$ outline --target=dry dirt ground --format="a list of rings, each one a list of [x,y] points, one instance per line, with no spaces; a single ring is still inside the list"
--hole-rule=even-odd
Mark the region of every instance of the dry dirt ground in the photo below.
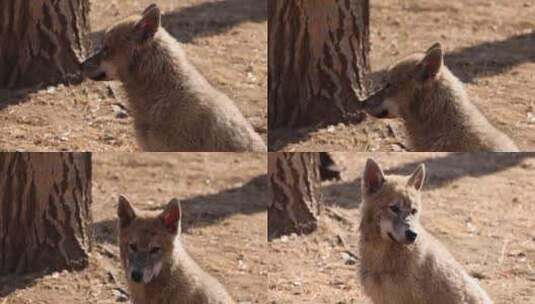
[[[267,89],[267,37],[266,0],[120,0],[98,1],[92,0],[91,5],[90,20],[94,38],[105,28],[124,17],[140,13],[149,3],[156,3],[164,10],[163,26],[183,44],[189,58],[213,85],[231,97],[258,132],[266,139],[267,115],[266,109]],[[87,80],[78,85],[49,87],[33,92],[0,90],[0,150],[53,151],[134,151],[139,150],[135,142],[131,117],[124,115],[128,104],[119,82],[95,82]]]
[[[494,125],[512,137],[523,151],[535,151],[535,72],[535,19],[535,5],[534,1],[453,0],[449,1],[437,0],[418,1],[414,0],[371,0],[370,23],[371,47],[370,58],[372,71],[380,71],[396,60],[413,52],[424,51],[435,42],[441,42],[446,51],[446,64],[464,83],[471,99]],[[286,134],[269,141],[270,150],[301,151],[394,151],[405,150],[404,146],[407,142],[401,122],[394,120],[377,120],[369,117],[358,125],[342,124],[297,130],[292,134]]]
[[[300,237],[295,235],[270,242],[268,277],[270,303],[287,303],[372,304],[364,295],[357,276],[359,265],[358,253],[360,188],[360,176],[368,157],[373,157],[383,168],[387,174],[409,174],[420,163],[426,163],[428,173],[423,193],[422,224],[445,245],[470,274],[478,278],[482,286],[497,304],[535,304],[535,221],[532,216],[535,212],[535,153],[525,154],[504,153],[484,154],[398,153],[385,152],[381,153],[332,153],[343,170],[342,181],[324,183],[321,190],[326,207],[321,216],[319,230],[307,236]]]
[[[137,208],[145,210],[160,210],[173,196],[182,200],[183,216],[183,240],[192,257],[208,272],[220,280],[239,303],[267,303],[267,266],[265,260],[267,250],[266,235],[266,201],[267,197],[266,156],[262,154],[202,154],[198,153],[180,154],[157,154],[108,153],[93,155],[93,213],[95,241],[89,267],[83,271],[54,273],[43,275],[0,277],[0,304],[61,303],[112,303],[125,302],[126,285],[120,265],[117,241],[116,201],[119,193],[127,194]]]

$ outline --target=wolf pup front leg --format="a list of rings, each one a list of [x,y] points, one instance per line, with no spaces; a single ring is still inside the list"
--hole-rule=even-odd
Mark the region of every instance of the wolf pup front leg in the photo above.
[[[470,276],[441,243],[425,230],[419,219],[422,209],[421,191],[425,178],[425,167],[422,163],[409,177],[401,176],[386,176],[377,163],[370,159],[366,163],[361,185],[363,201],[360,228],[360,245],[361,263],[360,276],[365,292],[375,304],[491,304],[491,300],[475,279]]]
[[[192,151],[196,152],[235,151],[267,151],[266,145],[230,98],[212,86],[188,60],[181,46],[160,24],[161,14],[159,8],[154,4],[147,7],[141,15],[129,17],[117,23],[106,30],[99,50],[83,63],[85,74],[93,80],[121,80],[126,91],[133,116],[137,140],[142,149],[146,151]]]
[[[118,212],[119,224],[119,242],[121,262],[125,273],[132,301],[136,304],[230,304],[234,303],[229,294],[220,282],[202,270],[187,252],[180,241],[182,212],[179,201],[175,199],[170,200],[163,212],[157,213],[143,213],[135,210],[127,198],[121,194],[119,198]]]

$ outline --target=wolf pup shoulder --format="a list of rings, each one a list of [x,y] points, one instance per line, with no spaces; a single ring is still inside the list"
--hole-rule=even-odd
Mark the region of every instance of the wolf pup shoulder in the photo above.
[[[93,80],[119,80],[123,83],[132,109],[137,140],[142,149],[146,151],[266,151],[266,145],[231,99],[211,85],[188,60],[181,46],[160,24],[161,14],[159,8],[153,4],[146,8],[141,16],[132,16],[117,23],[105,31],[100,49],[83,62],[83,68],[86,75]]]
[[[156,214],[136,212],[126,197],[121,195],[118,206],[120,258],[124,269],[132,301],[136,304],[233,304],[234,302],[222,284],[201,269],[186,251],[180,240],[181,226],[181,210],[180,203],[175,199],[171,200],[163,212]]]
[[[475,279],[470,276],[441,243],[425,230],[420,224],[419,217],[422,211],[421,191],[425,177],[425,168],[423,164],[418,167],[410,177],[396,176],[385,176],[377,163],[369,159],[364,170],[361,187],[363,202],[361,213],[360,236],[360,249],[361,261],[360,278],[366,294],[371,298],[374,304],[490,304],[491,300]]]
[[[392,65],[386,72],[386,82],[383,88],[364,101],[364,108],[367,113],[378,118],[401,118],[405,124],[411,143],[411,148],[418,151],[474,152],[479,151],[514,152],[519,150],[511,139],[493,126],[469,99],[462,84],[443,63],[443,51],[440,44],[436,43],[424,53],[413,54]]]

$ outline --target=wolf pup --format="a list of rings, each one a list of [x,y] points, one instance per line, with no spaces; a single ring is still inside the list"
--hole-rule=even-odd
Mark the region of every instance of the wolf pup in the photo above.
[[[364,108],[367,113],[378,118],[401,118],[405,124],[411,143],[412,148],[418,151],[439,151],[458,152],[491,151],[514,152],[519,150],[509,137],[492,126],[482,113],[470,102],[461,82],[457,79],[443,63],[443,51],[440,43],[436,43],[424,53],[413,54],[396,63],[387,70],[385,87],[364,101]]]
[[[488,304],[493,302],[475,280],[467,274],[463,268],[441,244],[420,225],[419,218],[422,207],[420,191],[424,183],[425,168],[422,163],[409,178],[398,176],[385,176],[377,163],[368,159],[362,178],[362,217],[360,227],[361,282],[367,295],[377,304]]]
[[[181,208],[178,200],[174,199],[170,201],[164,211],[159,214],[141,213],[135,211],[127,198],[121,195],[119,199],[118,211],[119,225],[119,241],[121,261],[126,275],[129,290],[133,304],[234,304],[226,289],[214,278],[203,271],[188,254],[180,241],[181,223]]]
[[[83,62],[83,68],[86,75],[93,80],[119,80],[123,83],[132,109],[137,140],[143,150],[150,151],[266,151],[266,146],[261,138],[255,131],[230,98],[210,85],[208,82],[188,60],[181,46],[160,24],[160,9],[153,3],[139,16],[132,16],[121,21],[105,31],[101,49]]]

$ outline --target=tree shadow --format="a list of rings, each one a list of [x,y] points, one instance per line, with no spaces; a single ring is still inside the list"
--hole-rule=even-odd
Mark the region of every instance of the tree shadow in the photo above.
[[[535,32],[516,35],[500,41],[492,41],[465,48],[446,54],[445,58],[445,62],[452,70],[456,76],[460,78],[463,82],[473,82],[476,78],[493,76],[499,74],[509,71],[516,66],[526,62],[535,62]]]
[[[226,32],[230,30],[241,23],[249,21],[254,22],[264,22],[267,18],[267,3],[263,0],[224,0],[226,1],[208,2],[166,13],[162,18],[162,24],[166,30],[178,40],[185,43],[191,42],[195,37],[204,37],[216,35]]]
[[[39,89],[34,87],[35,88],[19,89],[15,89],[11,90],[7,89],[0,89],[0,111],[1,111],[10,106],[16,105],[24,102],[28,100],[28,94],[32,93],[37,91]]]
[[[35,285],[38,279],[52,272],[38,272],[40,273],[22,274],[16,274],[0,275],[0,299],[7,298],[8,295],[14,292],[19,289],[30,288]],[[9,300],[5,303],[11,303]]]
[[[320,123],[312,126],[297,128],[286,128],[268,129],[268,151],[272,152],[275,151],[283,151],[289,144],[296,144],[311,139],[313,133],[325,128],[332,124]],[[352,124],[355,125],[364,121],[367,117],[365,113],[361,111],[363,106],[355,99],[355,107],[351,109],[352,113],[345,118],[340,120],[338,123],[342,123],[348,125]],[[320,147],[317,151],[325,151]]]
[[[182,199],[181,204],[183,213],[182,224],[182,231],[187,233],[190,228],[202,227],[212,225],[216,225],[226,218],[236,214],[241,214],[248,215],[267,211],[267,175],[263,174],[256,177],[239,187],[228,189],[215,194],[203,195]],[[118,234],[117,225],[117,218],[111,220],[106,220],[94,223],[93,226],[94,238],[97,243],[102,243],[117,244],[117,238]],[[163,205],[149,209],[161,211],[165,206]]]
[[[265,0],[224,0],[226,1],[208,2],[202,3],[198,5],[182,8],[168,12],[165,12],[162,16],[162,25],[174,38],[183,43],[191,43],[194,38],[199,37],[207,37],[221,34],[229,31],[244,22],[254,22],[259,23],[267,20],[267,6]],[[93,45],[99,45],[105,30],[91,32],[90,39]]]
[[[413,172],[420,163],[426,164],[426,179],[423,190],[430,190],[442,187],[460,178],[467,176],[476,177],[494,174],[512,167],[516,166],[525,159],[535,157],[535,152],[523,153],[499,153],[490,152],[486,153],[452,153],[440,158],[431,158],[421,161],[409,162],[397,167],[391,168],[384,170],[385,174],[408,175]],[[334,205],[348,209],[359,208],[361,201],[361,178],[359,177],[350,182],[329,184],[322,187],[322,193],[325,199],[326,205]]]
[[[295,144],[300,142],[309,140],[311,137],[311,133],[315,132],[325,126],[321,125],[311,127],[294,129],[290,128],[286,128],[270,129],[268,133],[268,151],[279,151],[284,150],[285,147],[291,144]]]
[[[464,82],[471,83],[481,77],[489,77],[504,73],[512,69],[516,66],[528,62],[535,62],[535,52],[532,51],[535,49],[535,32],[521,34],[509,37],[503,40],[485,42],[472,46],[459,49],[445,54],[444,61],[450,70],[460,79]],[[386,72],[386,68],[370,72],[369,78],[370,82],[377,86],[377,79],[385,78]],[[415,50],[419,52],[425,50]],[[395,58],[390,61],[394,62]]]

